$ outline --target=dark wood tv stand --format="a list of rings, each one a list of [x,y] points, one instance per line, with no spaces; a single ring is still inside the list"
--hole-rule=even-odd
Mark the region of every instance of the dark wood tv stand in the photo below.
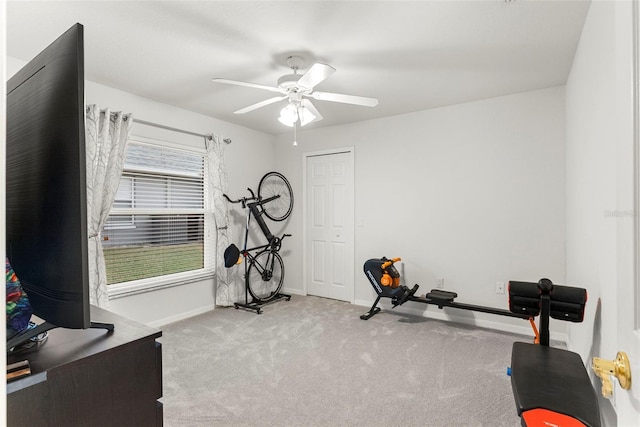
[[[50,331],[48,341],[36,351],[22,355],[9,355],[6,363],[14,363],[25,359],[29,361],[32,375],[7,383],[7,426],[163,426],[162,403],[158,401],[162,396],[162,359],[161,344],[155,340],[163,334],[159,330],[137,323],[96,307],[92,307],[92,321],[114,323],[116,329],[112,332],[99,329],[75,330],[58,328]]]

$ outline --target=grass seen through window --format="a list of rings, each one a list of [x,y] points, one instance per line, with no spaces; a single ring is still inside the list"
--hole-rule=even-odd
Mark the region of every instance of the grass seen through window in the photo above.
[[[200,269],[204,267],[203,246],[202,241],[193,243],[160,245],[143,245],[119,247],[104,248],[108,284],[119,283]],[[117,259],[117,263],[111,261]]]

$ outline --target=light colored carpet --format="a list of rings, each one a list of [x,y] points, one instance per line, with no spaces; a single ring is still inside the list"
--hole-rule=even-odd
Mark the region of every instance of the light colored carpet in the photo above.
[[[281,301],[265,307],[261,315],[228,307],[163,327],[164,421],[166,426],[403,426],[520,426],[507,373],[513,341],[528,341],[525,337],[384,311],[365,322],[358,317],[368,309],[342,302],[314,297],[293,296],[291,301]]]

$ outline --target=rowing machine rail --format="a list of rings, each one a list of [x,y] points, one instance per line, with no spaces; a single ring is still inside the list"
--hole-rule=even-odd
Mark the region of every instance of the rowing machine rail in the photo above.
[[[393,263],[402,260],[398,258],[390,259],[384,257],[367,260],[364,265],[364,272],[378,296],[368,312],[359,317],[363,320],[367,320],[380,312],[381,308],[377,306],[381,298],[391,298],[393,308],[410,301],[432,305],[436,305],[440,309],[448,307],[523,319],[528,319],[532,316],[527,314],[515,313],[507,310],[490,307],[455,302],[456,293],[434,288],[422,298],[415,295],[420,285],[415,285],[411,288],[399,284],[399,274]]]

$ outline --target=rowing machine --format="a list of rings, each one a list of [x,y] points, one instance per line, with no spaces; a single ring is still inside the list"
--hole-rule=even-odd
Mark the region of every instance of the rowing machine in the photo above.
[[[455,302],[458,293],[437,289],[433,289],[423,297],[414,296],[420,286],[416,284],[411,288],[400,284],[400,274],[394,266],[394,262],[399,262],[401,258],[388,259],[384,257],[367,260],[364,265],[364,272],[377,294],[377,298],[369,311],[359,317],[363,320],[367,320],[380,312],[381,308],[377,306],[381,298],[390,298],[394,308],[409,301],[435,305],[440,309],[447,307],[481,312],[524,319],[530,319],[530,315],[489,307]]]

